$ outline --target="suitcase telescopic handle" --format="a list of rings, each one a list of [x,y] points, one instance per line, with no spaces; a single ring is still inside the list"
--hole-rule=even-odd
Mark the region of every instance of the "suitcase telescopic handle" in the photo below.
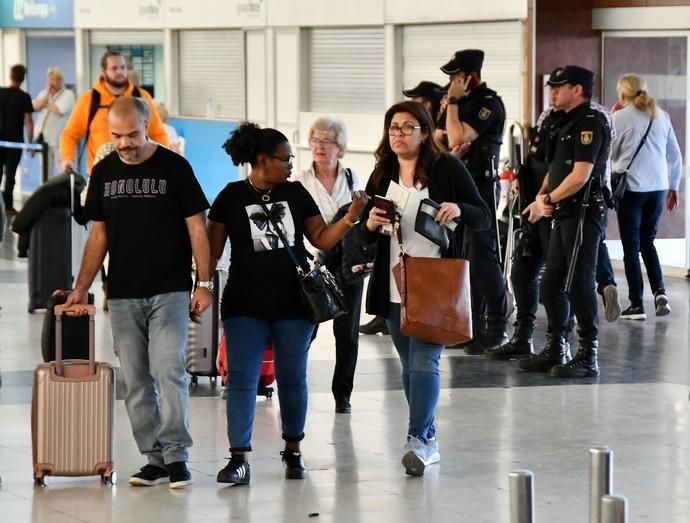
[[[63,376],[62,340],[62,316],[69,308],[63,305],[56,305],[54,309],[56,324],[55,332],[56,338],[56,371],[59,376]],[[95,350],[95,322],[94,318],[96,311],[95,305],[79,305],[87,311],[89,318],[89,372],[91,376],[96,373]]]

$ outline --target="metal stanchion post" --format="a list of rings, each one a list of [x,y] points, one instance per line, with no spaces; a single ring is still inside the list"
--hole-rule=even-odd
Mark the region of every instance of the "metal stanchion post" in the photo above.
[[[42,162],[42,183],[45,183],[48,179],[50,175],[49,170],[49,145],[44,142],[41,144]]]
[[[598,447],[590,449],[590,523],[601,523],[601,500],[603,496],[612,494],[613,482],[613,451],[608,447]]]
[[[606,495],[601,498],[601,523],[627,523],[627,503],[625,498],[621,496]]]
[[[509,474],[510,508],[510,519],[511,523],[534,523],[533,473],[527,470],[515,470]]]

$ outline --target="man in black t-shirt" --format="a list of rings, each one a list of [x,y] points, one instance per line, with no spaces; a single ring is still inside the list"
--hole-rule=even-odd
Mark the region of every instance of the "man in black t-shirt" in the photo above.
[[[209,206],[188,162],[168,149],[148,140],[146,135],[148,111],[144,101],[130,97],[120,97],[109,108],[108,120],[114,151],[95,166],[91,175],[85,208],[92,222],[92,230],[86,245],[81,270],[75,286],[67,301],[76,313],[83,313],[78,304],[85,304],[89,287],[100,268],[107,251],[110,257],[109,300],[111,322],[115,344],[126,388],[125,402],[138,449],[148,458],[148,464],[130,478],[131,485],[148,486],[170,481],[170,488],[184,487],[192,482],[186,463],[192,442],[188,427],[188,409],[189,397],[185,366],[187,335],[190,309],[201,313],[212,303],[209,247],[205,227],[204,212]],[[201,280],[190,301],[192,254]]]
[[[27,139],[29,143],[33,141],[33,122],[31,114],[33,110],[32,100],[29,94],[19,88],[26,76],[26,67],[19,64],[12,67],[10,71],[10,86],[6,88],[0,88],[0,141],[17,142],[24,142],[24,128],[26,127]],[[3,194],[3,199],[8,216],[16,215],[16,211],[13,206],[13,193],[16,171],[21,159],[22,150],[0,147],[0,181],[4,171],[5,183]]]
[[[594,73],[578,66],[568,65],[549,83],[556,92],[556,107],[566,113],[561,121],[548,157],[548,172],[536,200],[525,209],[532,223],[544,217],[554,216],[542,282],[541,295],[547,313],[549,338],[543,352],[520,362],[520,367],[529,371],[551,372],[554,376],[579,378],[598,376],[598,315],[595,285],[595,270],[600,242],[604,231],[605,207],[602,192],[604,183],[611,131],[603,114],[590,106]],[[579,345],[577,354],[571,359],[564,338],[571,303],[578,323]],[[566,289],[567,274],[571,263],[575,263],[571,289]],[[573,248],[576,243],[580,246],[577,258],[572,260]]]
[[[480,79],[484,56],[483,50],[467,49],[455,53],[449,62],[441,67],[442,72],[449,75],[448,104],[446,111],[446,126],[448,146],[451,151],[466,151],[462,157],[492,215],[492,222],[496,221],[497,195],[497,171],[505,121],[505,110],[501,98]],[[467,232],[467,238],[471,280],[474,338],[465,348],[466,354],[479,355],[505,345],[508,341],[506,330],[508,310],[505,285],[501,268],[496,225],[487,230]]]

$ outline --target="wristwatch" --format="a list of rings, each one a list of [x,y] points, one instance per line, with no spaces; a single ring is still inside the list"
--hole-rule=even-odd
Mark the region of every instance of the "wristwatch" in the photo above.
[[[197,284],[198,287],[202,287],[207,289],[208,291],[212,293],[214,289],[214,285],[213,280],[209,280],[207,281],[198,281]]]
[[[459,105],[460,101],[460,98],[452,96],[450,98],[449,96],[447,103],[450,105]]]
[[[551,205],[552,203],[550,195],[550,193],[548,193],[544,195],[543,199],[543,203],[547,205]]]

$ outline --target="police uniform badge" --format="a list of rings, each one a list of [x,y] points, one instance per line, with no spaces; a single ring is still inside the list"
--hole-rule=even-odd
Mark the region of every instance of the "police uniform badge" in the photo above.
[[[592,143],[593,137],[593,131],[582,131],[580,136],[581,144],[585,145],[589,145]]]
[[[480,120],[487,120],[491,114],[491,110],[485,107],[482,107],[479,112],[478,116]]]

